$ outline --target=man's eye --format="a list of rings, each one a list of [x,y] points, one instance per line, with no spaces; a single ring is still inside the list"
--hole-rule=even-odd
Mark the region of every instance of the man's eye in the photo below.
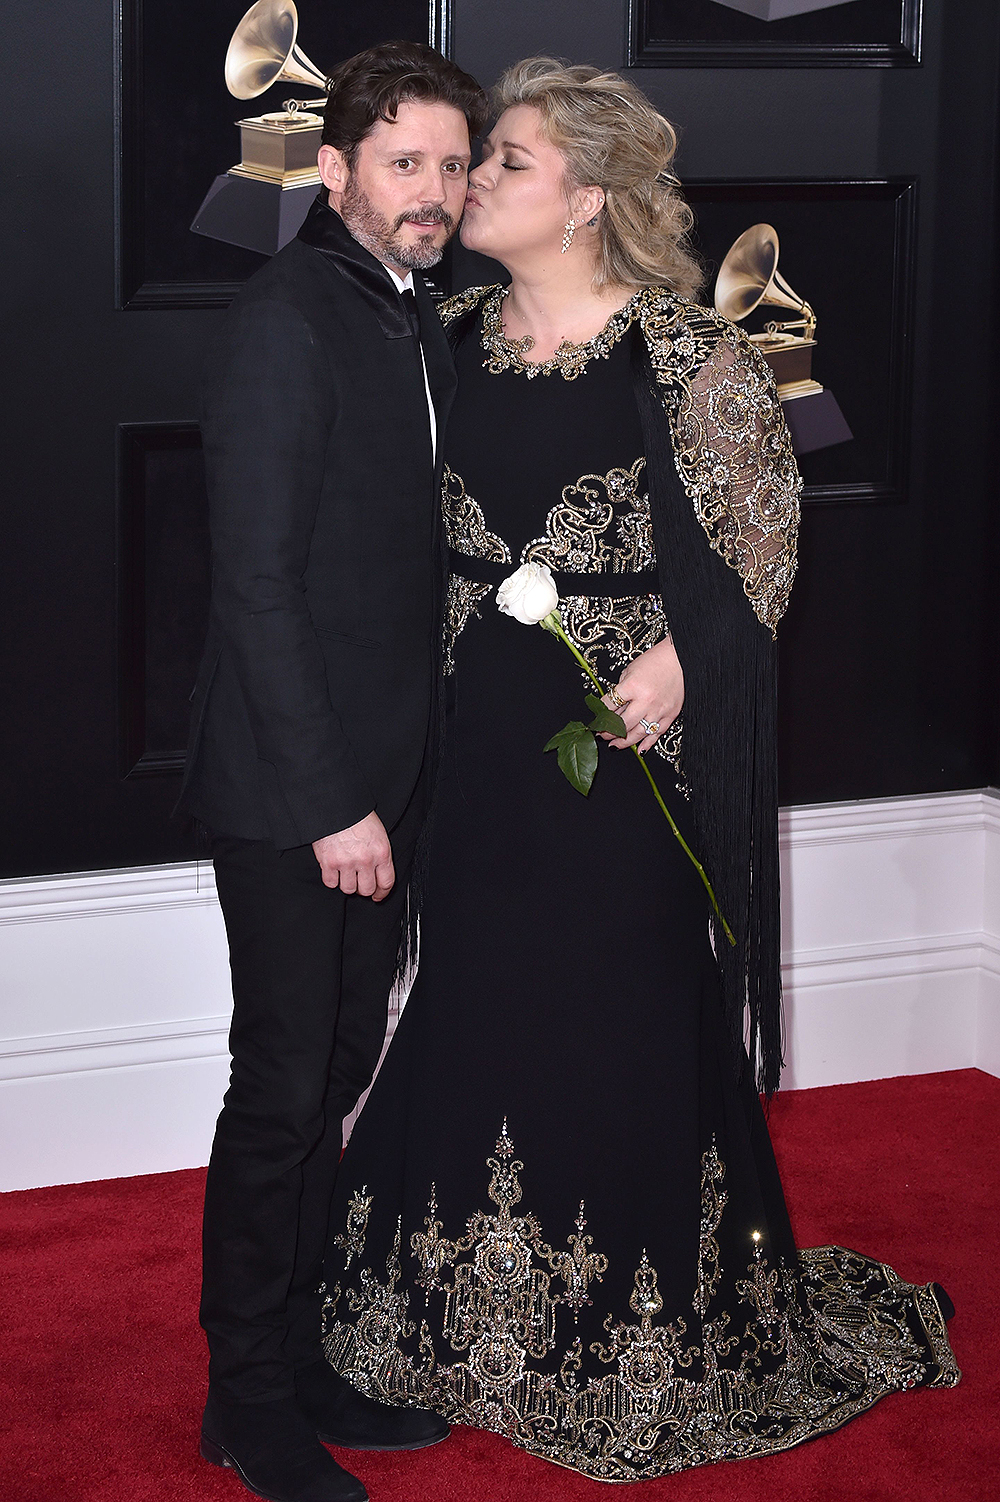
[[[412,159],[403,158],[396,161],[395,165],[399,168],[405,169],[413,165]]]
[[[461,175],[465,170],[464,165],[456,162],[446,164],[445,170],[453,175]]]

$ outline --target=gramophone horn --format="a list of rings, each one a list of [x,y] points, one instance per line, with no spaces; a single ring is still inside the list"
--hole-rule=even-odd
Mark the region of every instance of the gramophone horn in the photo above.
[[[715,308],[731,321],[741,321],[761,303],[789,309],[801,314],[801,323],[784,323],[781,328],[804,327],[808,336],[815,327],[815,316],[808,303],[795,292],[778,272],[779,241],[776,230],[768,224],[757,224],[745,231],[731,247],[719,271],[715,292]]]
[[[277,82],[286,81],[328,91],[329,80],[297,46],[298,15],[293,0],[258,0],[245,14],[235,30],[228,49],[225,67],[225,79],[230,92],[239,99],[249,99],[260,95]]]

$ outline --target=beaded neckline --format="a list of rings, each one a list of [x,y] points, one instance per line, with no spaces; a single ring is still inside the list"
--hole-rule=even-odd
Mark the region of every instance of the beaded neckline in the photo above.
[[[531,336],[512,341],[503,331],[502,306],[509,290],[498,286],[482,303],[482,345],[486,355],[483,367],[497,375],[509,369],[526,375],[528,379],[557,372],[566,380],[573,380],[585,372],[588,362],[596,358],[607,358],[636,318],[640,299],[644,295],[641,290],[611,316],[601,330],[589,340],[576,345],[565,340],[546,361],[535,362],[524,359],[534,342]]]

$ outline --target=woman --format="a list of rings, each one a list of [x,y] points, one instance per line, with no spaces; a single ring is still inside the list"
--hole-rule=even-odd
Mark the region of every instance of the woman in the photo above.
[[[634,87],[614,75],[537,58],[513,67],[499,85],[500,116],[471,179],[462,242],[503,262],[512,284],[463,293],[444,307],[461,384],[446,440],[444,513],[451,553],[445,648],[449,690],[445,752],[423,916],[419,976],[340,1173],[325,1315],[328,1359],[364,1393],[503,1434],[530,1452],[604,1481],[643,1479],[705,1462],[771,1453],[837,1427],[890,1390],[958,1381],[936,1286],[912,1287],[869,1258],[833,1247],[796,1253],[756,1089],[775,1089],[780,1065],[773,635],[793,578],[799,483],[770,374],[754,347],[726,321],[689,301],[700,279],[683,239],[690,218],[670,177],[674,132]],[[497,610],[494,589],[526,561],[552,569],[565,629],[619,708],[626,734],[605,735],[593,788],[584,799],[541,748],[567,720],[579,719],[588,682],[558,640]],[[645,756],[680,828],[711,879],[734,942],[715,920],[699,875],[665,821],[630,746]],[[742,1048],[746,1011],[752,1066]]]

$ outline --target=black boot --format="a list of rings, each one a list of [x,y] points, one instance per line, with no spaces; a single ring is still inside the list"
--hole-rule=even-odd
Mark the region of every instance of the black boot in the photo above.
[[[342,1448],[376,1451],[393,1451],[419,1449],[438,1443],[449,1436],[449,1427],[436,1413],[417,1408],[392,1407],[364,1396],[337,1374],[324,1359],[296,1371],[296,1391],[300,1409],[315,1426],[319,1439]]]
[[[243,1404],[210,1396],[204,1414],[200,1448],[202,1457],[214,1465],[231,1468],[250,1491],[267,1502],[368,1502],[368,1495],[361,1482],[335,1462],[319,1441],[314,1428],[291,1399]]]

